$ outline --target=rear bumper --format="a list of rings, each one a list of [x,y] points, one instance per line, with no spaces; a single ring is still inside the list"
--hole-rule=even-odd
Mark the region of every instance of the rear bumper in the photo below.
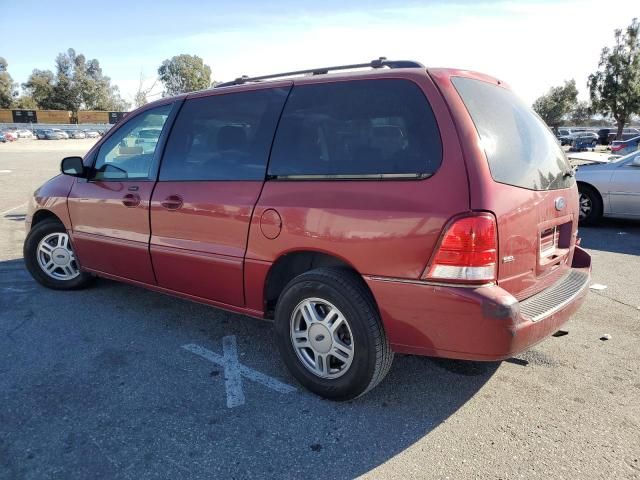
[[[579,247],[575,247],[572,267],[567,274],[549,288],[521,302],[517,301],[512,295],[496,285],[472,288],[446,286],[371,277],[364,277],[377,301],[386,331],[394,352],[472,360],[501,360],[518,354],[546,338],[561,327],[580,306],[585,298],[590,281],[591,260],[589,255]]]

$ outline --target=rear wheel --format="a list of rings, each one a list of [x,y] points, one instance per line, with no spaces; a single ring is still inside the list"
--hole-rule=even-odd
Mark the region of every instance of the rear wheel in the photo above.
[[[25,241],[23,253],[26,267],[36,281],[49,288],[64,290],[84,288],[93,278],[89,273],[80,271],[69,237],[64,226],[58,221],[54,219],[46,219],[32,228]]]
[[[595,189],[586,185],[580,184],[578,185],[579,195],[579,220],[582,225],[592,225],[598,222],[602,215],[603,207],[601,197]]]
[[[278,344],[284,363],[297,380],[311,391],[323,397],[335,400],[349,400],[362,395],[377,385],[389,371],[393,355],[372,297],[359,276],[351,271],[339,268],[319,268],[300,275],[292,280],[285,288],[279,299],[276,309],[275,324]]]

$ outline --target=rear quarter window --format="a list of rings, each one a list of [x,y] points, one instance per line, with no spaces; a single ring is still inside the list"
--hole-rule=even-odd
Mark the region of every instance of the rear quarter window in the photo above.
[[[414,82],[400,79],[381,79],[377,80],[356,80],[341,82],[295,86],[288,99],[275,137],[268,173],[275,177],[318,176],[355,177],[382,176],[427,176],[434,173],[441,164],[442,146],[439,132],[433,112],[424,94]]]
[[[551,190],[571,187],[575,180],[568,173],[571,169],[565,155],[552,133],[536,113],[510,90],[484,81],[461,77],[453,77],[452,81],[463,101],[474,123],[487,158],[492,177],[496,182],[533,190]]]

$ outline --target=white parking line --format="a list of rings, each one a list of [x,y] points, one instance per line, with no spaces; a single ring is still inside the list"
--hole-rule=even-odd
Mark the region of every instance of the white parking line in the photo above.
[[[297,391],[296,388],[255,370],[240,363],[237,357],[236,336],[227,336],[223,338],[223,349],[224,355],[220,355],[207,349],[195,344],[191,344],[183,345],[182,348],[223,367],[225,372],[225,385],[227,397],[227,407],[231,408],[245,404],[245,397],[242,388],[242,376],[250,380],[283,394],[288,394]]]
[[[0,170],[0,173],[5,174],[11,173],[13,171],[11,170]]]
[[[0,216],[4,216],[4,215],[16,210],[23,207],[27,205],[26,201],[25,203],[22,204],[9,209],[2,212],[0,212]]]
[[[242,381],[237,354],[236,336],[225,336],[223,339],[223,344],[225,384],[227,395],[227,407],[231,408],[245,404],[244,393],[242,387]]]

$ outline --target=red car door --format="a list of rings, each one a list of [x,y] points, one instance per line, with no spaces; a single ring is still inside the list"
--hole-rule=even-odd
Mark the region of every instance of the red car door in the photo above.
[[[251,216],[263,185],[269,153],[277,122],[288,94],[291,82],[279,82],[268,86],[251,85],[243,90],[226,93],[221,89],[190,96],[185,101],[176,119],[163,156],[159,178],[151,200],[151,230],[150,249],[153,266],[159,286],[196,297],[234,306],[244,306],[243,265]]]
[[[149,205],[157,173],[157,148],[165,125],[173,107],[173,102],[140,112],[128,120],[109,136],[96,153],[91,176],[88,180],[77,179],[68,197],[68,206],[72,224],[72,241],[78,258],[83,268],[149,284],[155,283],[148,247],[150,233],[149,222]],[[158,132],[154,142],[149,140],[148,131]]]

